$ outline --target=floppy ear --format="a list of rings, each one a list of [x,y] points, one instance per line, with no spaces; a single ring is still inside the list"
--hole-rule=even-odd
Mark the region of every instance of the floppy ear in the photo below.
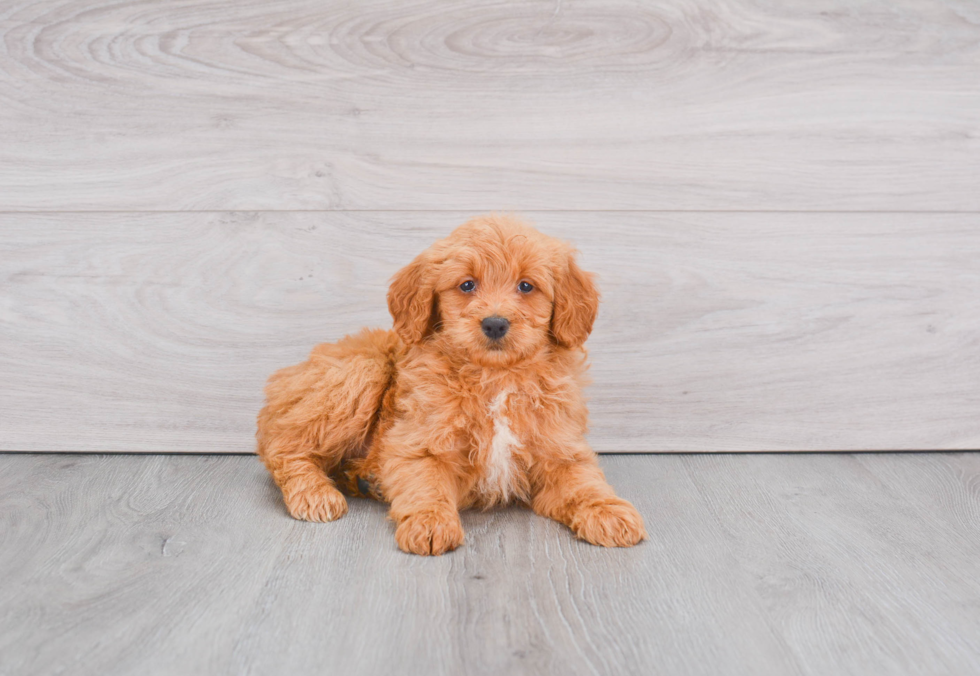
[[[571,250],[567,257],[567,265],[556,274],[551,331],[558,344],[570,348],[582,346],[591,332],[598,310],[599,294],[593,279],[594,275],[583,271],[574,260],[575,252]]]
[[[417,343],[434,328],[437,318],[436,298],[432,279],[431,260],[428,252],[423,252],[408,265],[401,269],[392,279],[387,296],[388,307],[394,321],[394,329],[401,339],[408,344]]]

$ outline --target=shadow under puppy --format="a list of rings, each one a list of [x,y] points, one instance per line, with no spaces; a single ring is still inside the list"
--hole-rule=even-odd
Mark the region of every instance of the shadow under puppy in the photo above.
[[[387,298],[395,330],[369,330],[314,348],[307,362],[275,372],[266,386],[267,403],[258,416],[258,453],[281,490],[291,516],[310,521],[331,521],[344,515],[348,505],[335,480],[350,492],[389,501],[398,546],[406,552],[439,555],[460,545],[464,538],[458,510],[518,501],[530,505],[535,512],[568,525],[580,539],[602,546],[632,546],[646,537],[642,518],[631,504],[615,495],[597,464],[596,456],[585,440],[588,414],[582,392],[587,365],[584,345],[596,317],[599,299],[591,274],[581,271],[568,244],[544,235],[511,216],[487,216],[471,220],[421,254],[394,276]]]

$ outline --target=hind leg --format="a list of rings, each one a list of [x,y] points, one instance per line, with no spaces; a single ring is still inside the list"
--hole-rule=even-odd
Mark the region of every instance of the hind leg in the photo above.
[[[296,519],[314,522],[328,522],[339,518],[345,514],[348,508],[346,500],[326,473],[322,458],[318,458],[311,454],[263,454],[275,482],[282,492],[285,505],[291,516]]]
[[[271,376],[266,387],[267,404],[258,415],[258,453],[280,488],[288,511],[294,518],[311,521],[332,521],[347,512],[346,500],[329,476],[365,446],[377,418],[383,397],[393,376],[397,337],[388,331],[365,331],[332,344],[316,346],[306,362],[280,370]]]
[[[348,507],[346,499],[336,487],[333,481],[314,462],[296,461],[285,468],[289,476],[280,486],[287,509],[293,518],[314,522],[328,522],[339,518],[347,512]]]

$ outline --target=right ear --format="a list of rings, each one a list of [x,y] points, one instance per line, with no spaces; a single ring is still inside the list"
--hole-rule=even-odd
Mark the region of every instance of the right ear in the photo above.
[[[413,344],[418,342],[432,330],[435,320],[436,310],[435,306],[436,298],[432,275],[432,262],[429,252],[423,252],[408,265],[401,269],[392,279],[387,296],[388,307],[394,321],[394,330],[406,344]]]
[[[556,277],[551,331],[557,342],[567,348],[581,347],[589,336],[597,316],[599,301],[599,294],[594,281],[594,275],[583,271],[576,263],[574,250],[569,250],[566,264],[556,272]]]

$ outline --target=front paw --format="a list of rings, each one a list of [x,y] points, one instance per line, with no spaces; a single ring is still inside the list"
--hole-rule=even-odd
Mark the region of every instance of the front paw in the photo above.
[[[328,522],[338,519],[347,512],[348,506],[345,497],[332,484],[325,482],[310,485],[306,484],[287,486],[283,493],[285,504],[291,516],[296,519],[314,522]]]
[[[575,515],[570,525],[576,536],[592,544],[608,547],[630,547],[647,538],[642,517],[632,505],[624,500],[616,499],[616,501],[584,506]]]
[[[457,547],[463,543],[464,533],[458,515],[441,512],[422,512],[408,515],[398,524],[395,535],[397,544],[402,551],[421,555],[440,555]]]

